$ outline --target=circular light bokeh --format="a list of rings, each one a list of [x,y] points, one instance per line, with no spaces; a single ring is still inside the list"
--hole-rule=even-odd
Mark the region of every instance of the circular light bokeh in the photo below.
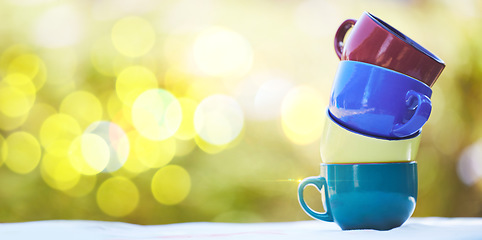
[[[103,112],[102,106],[99,100],[96,96],[89,92],[83,91],[77,91],[70,94],[63,99],[60,108],[59,112],[70,115],[76,119],[81,127],[84,128],[93,122],[98,121],[102,118]]]
[[[139,192],[135,184],[130,180],[126,178],[122,177],[111,177],[101,184],[97,191],[96,199],[99,207],[102,211],[108,215],[115,217],[120,217],[125,216],[131,213],[137,206],[139,202]]]
[[[30,134],[26,132],[14,132],[5,139],[5,142],[2,148],[2,154],[5,159],[5,163],[8,168],[12,171],[16,173],[22,174],[26,174],[30,172],[36,168],[40,161],[41,154],[41,150],[40,145],[35,137]]]
[[[320,93],[308,86],[300,86],[291,90],[283,100],[281,113],[283,130],[286,136],[293,142],[297,144],[308,144],[313,142],[320,137],[323,129],[323,125],[325,118],[326,104]]]
[[[117,95],[122,102],[130,108],[138,96],[142,93],[147,90],[157,88],[157,80],[154,74],[148,69],[142,66],[131,66],[124,69],[118,76],[116,82],[116,91]]]
[[[43,157],[41,163],[41,175],[43,179],[50,187],[58,190],[65,191],[70,189],[74,187],[79,181],[81,175],[70,163],[67,155],[62,155],[46,152]],[[51,151],[56,153],[60,151]],[[69,148],[66,145],[65,148]]]
[[[138,136],[135,141],[135,157],[145,166],[151,168],[158,168],[168,164],[173,158],[175,154],[176,150],[176,144],[174,139],[170,138],[160,141],[156,141],[148,139],[142,136]]]
[[[127,133],[127,136],[131,145],[130,153],[126,161],[121,169],[122,170],[126,170],[128,173],[128,175],[132,175],[134,176],[138,174],[146,171],[150,169],[148,167],[142,163],[141,159],[137,156],[137,152],[142,152],[143,150],[143,146],[139,146],[139,145],[134,143],[138,142],[137,139],[142,137],[137,131],[133,130]],[[138,150],[137,147],[141,147]]]
[[[155,41],[155,32],[149,22],[142,18],[138,17],[128,17],[117,21],[112,30],[112,41],[115,47],[118,51],[126,56],[131,57],[139,57],[145,54],[151,50],[154,45]]]
[[[196,110],[198,103],[195,101],[189,98],[179,98],[178,100],[180,104],[182,111],[182,120],[180,126],[175,135],[176,138],[183,140],[188,140],[193,138],[196,134],[196,132],[194,126],[194,114]]]
[[[35,87],[37,91],[42,88],[46,81],[46,67],[42,59],[35,55],[30,53],[24,53],[17,56],[9,63],[8,70],[8,74],[18,73],[22,74],[30,78]]]
[[[191,179],[189,174],[183,167],[176,165],[168,165],[158,170],[155,174],[152,179],[151,185],[151,189],[152,193],[157,201],[162,204],[169,205],[174,205],[179,203],[185,199],[189,193],[191,188]]]
[[[222,145],[227,144],[234,140],[240,133],[244,124],[244,116],[240,106],[233,98],[225,95],[214,95],[209,97],[208,97],[201,101],[196,110],[194,116],[194,126],[197,133],[202,139],[209,143],[216,145]]]
[[[469,185],[469,186],[473,185],[482,179],[482,140],[478,140],[480,141],[474,143],[463,150],[462,154],[461,154],[457,164],[457,172],[458,176],[464,184]]]
[[[7,146],[8,147],[5,141],[5,139],[0,133],[0,166],[3,165],[4,162],[8,152]]]
[[[132,117],[133,125],[140,134],[145,137],[152,140],[163,140],[173,136],[180,126],[182,119],[182,110],[178,100],[170,93],[163,89],[151,89],[153,90],[148,90],[142,93],[135,101],[132,108]]]
[[[82,136],[82,154],[88,165],[99,171],[110,172],[116,171],[123,166],[127,159],[130,151],[130,145],[128,137],[122,128],[116,124],[108,121],[99,121],[91,124],[84,132]]]
[[[186,156],[192,152],[196,147],[196,143],[194,139],[185,140],[177,139],[176,137],[176,149],[175,156],[177,157],[181,157]]]
[[[109,162],[110,154],[109,147],[102,137],[95,134],[91,134],[83,134],[75,139],[72,143],[69,148],[69,158],[70,162],[75,169],[80,173],[87,175],[94,175],[104,170]]]
[[[57,142],[61,141],[72,142],[76,137],[80,136],[82,132],[80,127],[77,121],[69,115],[60,113],[49,116],[43,123],[40,129],[39,138],[40,136],[40,142],[48,151],[49,145],[55,144]]]
[[[6,131],[12,131],[17,129],[23,125],[27,119],[28,116],[27,115],[23,115],[15,118],[9,117],[4,114],[0,111],[0,120],[1,124],[0,125],[0,129]]]
[[[7,116],[12,118],[19,117],[26,115],[34,104],[36,96],[36,89],[29,77],[23,74],[14,73],[6,76],[0,83],[0,111]]]
[[[197,38],[194,44],[193,49],[194,59],[200,70],[209,75],[214,76],[221,76],[240,75],[246,73],[251,68],[253,57],[253,51],[249,42],[241,35],[233,31],[219,27],[211,27],[201,33]]]

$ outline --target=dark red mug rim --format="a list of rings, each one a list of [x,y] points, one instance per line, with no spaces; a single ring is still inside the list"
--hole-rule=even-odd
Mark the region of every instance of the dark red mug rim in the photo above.
[[[387,23],[372,14],[368,12],[366,12],[369,17],[375,22],[389,32],[396,36],[403,41],[407,43],[431,58],[443,65],[445,65],[443,61],[438,57],[417,43],[396,29]]]

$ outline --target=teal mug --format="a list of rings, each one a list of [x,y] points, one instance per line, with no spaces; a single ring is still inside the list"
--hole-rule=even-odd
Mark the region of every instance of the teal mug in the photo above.
[[[324,221],[337,223],[343,230],[364,229],[387,230],[401,226],[412,214],[415,209],[418,189],[417,168],[416,162],[394,162],[388,163],[342,164],[321,164],[321,176],[305,178],[298,187],[298,196],[300,204],[304,211],[313,218]],[[304,188],[309,185],[314,185],[320,191],[324,190],[325,199],[324,204],[325,213],[317,212],[308,207],[303,196]]]

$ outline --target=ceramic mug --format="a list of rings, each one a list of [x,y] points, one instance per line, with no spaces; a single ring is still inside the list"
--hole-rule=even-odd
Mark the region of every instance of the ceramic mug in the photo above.
[[[335,52],[341,60],[349,60],[365,62],[394,70],[410,76],[425,83],[429,86],[433,85],[443,70],[445,66],[444,62],[439,58],[382,20],[369,13],[364,12],[358,20],[350,19],[344,21],[338,29],[335,35]],[[344,42],[346,33],[353,27],[349,37]]]
[[[382,139],[363,135],[346,128],[336,122],[333,118],[328,110],[325,117],[323,133],[321,139],[320,148],[321,158],[324,163],[365,163],[402,162],[414,161],[418,151],[421,138],[421,130],[412,136],[406,138],[395,140]]]
[[[299,202],[304,211],[313,218],[338,224],[343,230],[362,229],[388,230],[402,225],[412,214],[416,205],[418,186],[416,161],[407,163],[339,164],[321,164],[320,176],[306,178],[299,184],[298,191]],[[323,189],[325,198],[323,203],[325,211],[324,213],[317,212],[308,207],[303,196],[304,188],[309,185],[314,185],[321,193]]]
[[[406,137],[412,135],[421,129],[430,116],[431,110],[431,102],[430,98],[432,94],[431,88],[416,79],[389,69],[367,63],[352,61],[341,61],[334,79],[329,106],[330,111],[335,119],[346,127],[363,134],[390,139],[396,139]]]

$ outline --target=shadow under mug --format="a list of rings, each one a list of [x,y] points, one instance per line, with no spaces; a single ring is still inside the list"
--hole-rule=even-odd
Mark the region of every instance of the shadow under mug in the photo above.
[[[403,139],[391,140],[366,136],[348,129],[337,123],[333,118],[327,109],[325,116],[324,126],[320,144],[320,152],[323,163],[381,163],[389,161],[392,162],[407,162],[414,161],[419,148],[421,137],[421,130],[413,135]]]
[[[363,229],[388,230],[400,226],[412,215],[416,205],[418,188],[417,165],[415,161],[406,163],[340,164],[320,164],[320,176],[306,178],[298,186],[298,196],[299,202],[304,211],[310,216],[316,219],[329,222],[334,222],[344,230]],[[313,185],[320,191],[324,190],[324,213],[317,212],[308,207],[303,196],[304,188],[309,185]]]
[[[336,33],[334,42],[335,46],[335,52],[341,60],[349,60],[365,62],[394,70],[410,76],[432,87],[443,70],[445,66],[444,62],[439,58],[382,20],[365,11],[358,20],[348,19],[341,24]],[[346,31],[353,28],[347,39],[345,40]]]
[[[329,109],[335,119],[346,127],[360,133],[373,136],[390,139],[396,139],[406,137],[412,135],[421,129],[428,119],[430,115],[432,107],[430,98],[432,94],[432,89],[425,84],[411,77],[392,70],[371,64],[353,61],[340,61],[333,84],[329,105]]]

